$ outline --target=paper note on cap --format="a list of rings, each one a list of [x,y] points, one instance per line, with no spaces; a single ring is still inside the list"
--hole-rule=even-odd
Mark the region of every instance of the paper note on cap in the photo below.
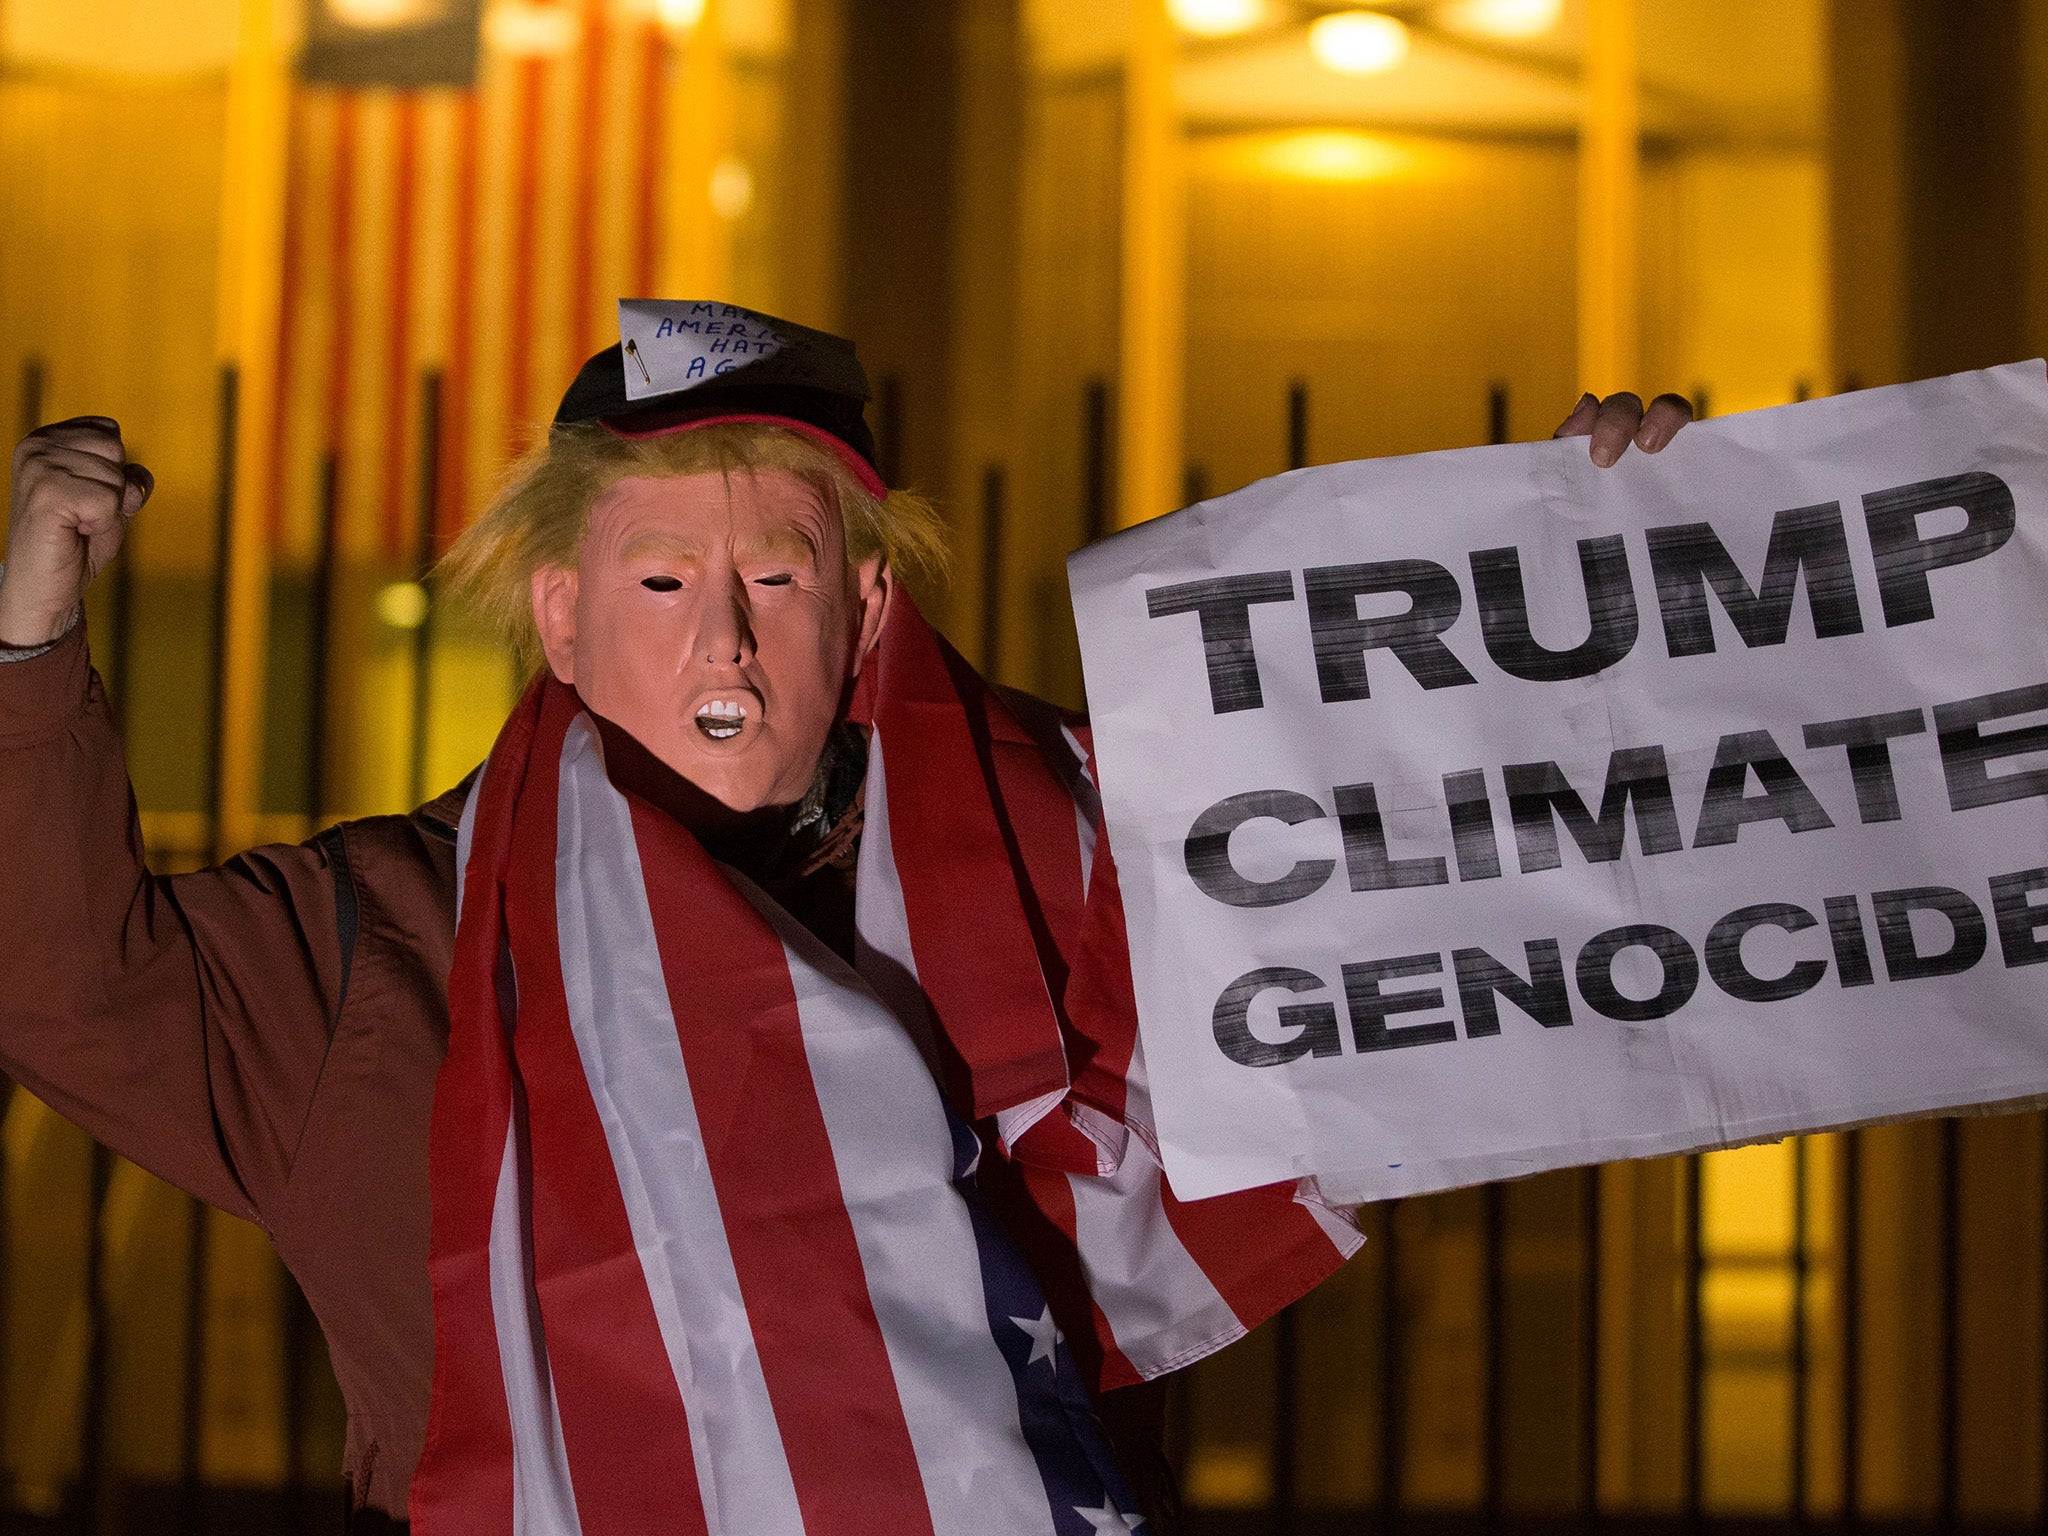
[[[644,300],[620,300],[619,315],[626,398],[637,401],[685,391],[780,352],[787,342],[767,318],[739,306],[712,302]]]

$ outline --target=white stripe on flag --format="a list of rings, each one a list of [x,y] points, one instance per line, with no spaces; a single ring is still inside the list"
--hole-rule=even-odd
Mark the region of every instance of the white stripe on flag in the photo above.
[[[1342,1256],[1347,1260],[1365,1245],[1366,1238],[1355,1219],[1347,1217],[1325,1200],[1315,1179],[1303,1180],[1305,1187],[1295,1198],[1309,1213]]]
[[[939,1090],[907,1031],[844,963],[741,875],[732,878],[781,936],[796,995],[806,1058],[920,1473],[936,1536],[977,1536],[994,1530],[1013,1536],[1051,1536],[1055,1529],[1042,1477],[1020,1427],[1015,1379],[991,1333],[979,1250],[965,1203],[951,1186],[956,1149]],[[894,885],[885,842],[870,842],[877,827],[871,798],[856,889],[863,908],[879,885]]]
[[[562,755],[557,866],[557,911],[566,995],[579,1055],[604,1131],[661,1333],[686,1409],[698,1482],[711,1536],[795,1536],[803,1530],[801,1513],[747,1316],[704,1147],[659,953],[628,805],[607,778],[598,739],[586,716],[570,726]]]
[[[856,970],[874,993],[907,1030],[935,1079],[940,1069],[933,1037],[933,1025],[918,978],[904,897],[893,858],[881,735],[878,731],[871,734],[868,767],[863,794],[864,820],[856,876]]]
[[[529,1208],[520,1188],[520,1145],[524,1108],[516,1089],[494,1202],[489,1251],[492,1308],[513,1437],[513,1536],[580,1536],[580,1527],[548,1360],[527,1262],[525,1211]]]
[[[1131,1137],[1121,1166],[1110,1177],[1067,1176],[1075,1206],[1076,1246],[1085,1269],[1090,1292],[1106,1318],[1118,1347],[1147,1380],[1237,1337],[1246,1329],[1171,1228],[1162,1203],[1159,1166],[1141,1138]]]

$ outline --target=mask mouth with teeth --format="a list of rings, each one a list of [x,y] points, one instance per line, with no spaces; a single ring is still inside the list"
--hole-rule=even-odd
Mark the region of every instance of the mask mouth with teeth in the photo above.
[[[712,741],[727,741],[735,739],[741,735],[752,714],[748,705],[738,700],[716,698],[707,701],[696,710],[695,723],[699,732]]]

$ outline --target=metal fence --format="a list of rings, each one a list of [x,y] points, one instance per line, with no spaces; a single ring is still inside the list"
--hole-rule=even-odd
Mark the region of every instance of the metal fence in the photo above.
[[[1371,1464],[1372,1501],[1358,1507],[1320,1507],[1302,1491],[1301,1426],[1316,1406],[1305,1394],[1303,1314],[1294,1308],[1270,1323],[1272,1382],[1264,1497],[1235,1510],[1191,1509],[1190,1531],[1295,1533],[1430,1528],[1718,1522],[1704,1494],[1707,1253],[1703,1243],[1702,1158],[1679,1160],[1676,1224],[1680,1358],[1677,1501],[1657,1514],[1602,1504],[1603,1360],[1632,1341],[1603,1337],[1604,1198],[1598,1169],[1550,1177],[1576,1181],[1569,1243],[1577,1259],[1570,1318],[1546,1317],[1544,1327],[1570,1327],[1577,1343],[1574,1379],[1556,1394],[1574,1406],[1575,1502],[1537,1512],[1514,1507],[1507,1476],[1513,1453],[1507,1364],[1516,1343],[1508,1297],[1508,1190],[1496,1185],[1481,1191],[1478,1496],[1459,1505],[1423,1507],[1408,1488],[1408,1388],[1456,1367],[1417,1351],[1403,1310],[1403,1201],[1365,1211],[1379,1323],[1369,1337],[1318,1341],[1354,1357],[1380,1395],[1375,1434],[1356,1451]],[[126,1488],[110,1475],[105,1218],[113,1158],[95,1149],[84,1208],[87,1387],[79,1420],[79,1475],[61,1514],[41,1519],[0,1515],[0,1530],[313,1531],[339,1529],[333,1469],[309,1468],[307,1402],[324,1363],[310,1311],[291,1287],[282,1331],[286,1486],[274,1489],[210,1490],[203,1474],[209,1217],[189,1207],[180,1378],[175,1386],[180,1475],[172,1488]],[[1837,1336],[1823,1340],[1812,1310],[1815,1217],[1806,1142],[1793,1142],[1791,1271],[1789,1501],[1770,1518],[1793,1524],[1863,1524],[1866,1278],[1864,1272],[1865,1132],[1840,1138],[1830,1252]],[[1961,1302],[1971,1278],[1963,1265],[1963,1133],[1954,1119],[1938,1131],[1937,1210],[1927,1214],[1938,1244],[1935,1484],[1919,1522],[1948,1530],[1965,1518]],[[220,374],[210,697],[204,703],[204,759],[212,825],[221,825],[221,713],[237,379],[231,367]],[[980,480],[981,602],[977,618],[986,666],[999,671],[1006,572],[1006,474],[991,463]],[[1105,380],[1085,385],[1078,414],[1082,532],[1096,538],[1112,526],[1111,393]],[[338,488],[331,460],[321,481],[320,537],[311,575],[309,671],[317,701],[326,680],[337,588]],[[1839,1498],[1818,1514],[1809,1507],[1814,1352],[1824,1343],[1837,1363]],[[2037,1295],[2007,1300],[2037,1324],[2035,1358],[2015,1366],[2037,1377],[2040,1487],[2048,1491],[2048,1221],[2036,1237]],[[421,394],[419,576],[433,563],[441,385],[430,375]],[[101,644],[120,710],[133,645],[135,585],[124,560],[113,571]],[[423,795],[434,636],[432,606],[414,638],[413,786]],[[326,712],[309,709],[301,797],[309,826],[326,814]],[[1287,392],[1285,464],[1310,463],[1311,397],[1299,381]],[[884,379],[879,426],[884,462],[900,462],[902,389]],[[31,359],[22,374],[23,430],[40,422],[47,387],[43,364]],[[1178,1394],[1174,1436],[1184,1454],[1196,1453],[1204,1428],[1185,1388]],[[1496,385],[1485,403],[1492,441],[1507,440],[1508,392]],[[0,1163],[0,1243],[9,1231],[6,1203],[35,1195],[6,1185]],[[1192,499],[1207,491],[1205,471],[1191,463],[1185,480]],[[2048,1127],[2037,1177],[2048,1191]],[[13,1387],[0,1351],[0,1405]],[[15,1273],[0,1250],[0,1287]],[[2032,1500],[2048,1528],[2048,1496]]]

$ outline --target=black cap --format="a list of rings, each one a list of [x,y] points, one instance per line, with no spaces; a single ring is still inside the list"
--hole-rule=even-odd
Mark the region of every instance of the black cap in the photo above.
[[[851,452],[850,466],[881,495],[874,439],[863,414],[870,387],[851,341],[734,305],[696,301],[627,300],[619,303],[623,342],[606,348],[583,364],[553,417],[555,426],[597,421],[625,435],[653,434],[711,421],[765,419],[790,422]]]

